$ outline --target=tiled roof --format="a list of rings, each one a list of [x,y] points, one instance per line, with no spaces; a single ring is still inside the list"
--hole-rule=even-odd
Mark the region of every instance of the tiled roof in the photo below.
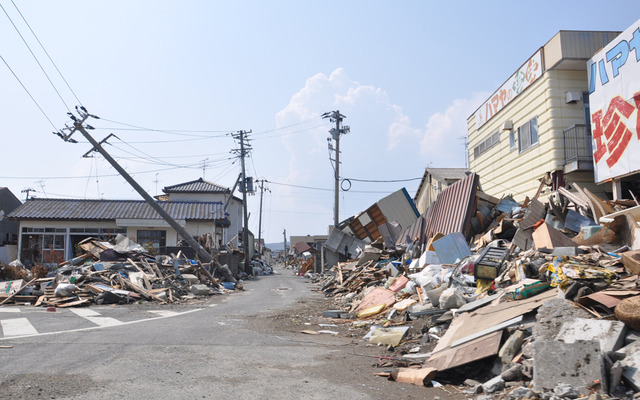
[[[229,189],[208,181],[204,180],[202,177],[197,180],[183,183],[165,187],[163,189],[164,193],[209,193],[228,193],[231,191]]]
[[[7,217],[15,219],[99,220],[130,219],[163,219],[145,201],[139,200],[80,200],[58,199],[30,199],[10,213]],[[158,202],[169,214],[173,218],[177,220],[206,220],[223,219],[223,206],[221,202],[177,202]]]

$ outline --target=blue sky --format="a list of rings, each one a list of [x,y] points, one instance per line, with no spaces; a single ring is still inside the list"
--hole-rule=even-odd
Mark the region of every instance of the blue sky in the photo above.
[[[96,140],[115,133],[106,147],[152,196],[161,192],[162,187],[202,177],[231,188],[241,168],[229,151],[237,146],[227,133],[251,129],[252,149],[247,175],[270,181],[264,197],[262,235],[269,242],[281,241],[283,228],[290,235],[325,234],[333,219],[333,177],[327,146],[329,122],[320,118],[321,113],[340,109],[352,131],[341,138],[341,177],[379,181],[420,178],[425,167],[464,167],[466,118],[541,46],[560,30],[600,30],[623,31],[640,17],[640,4],[636,1],[441,2],[425,1],[142,1],[0,0],[3,6],[60,93],[61,101],[5,14],[0,9],[0,54],[47,115],[41,112],[4,63],[0,63],[0,127],[4,141],[1,183],[23,200],[25,188],[35,189],[36,197],[132,199],[140,198],[102,157],[81,158],[90,148],[89,143],[68,144],[50,133],[68,122],[64,102],[72,109],[79,101],[102,120],[91,122]],[[368,183],[352,181],[351,191],[340,193],[340,219],[356,214],[388,194],[405,186],[413,197],[420,180],[399,183]],[[64,83],[16,10],[15,3],[75,93]],[[259,196],[250,197],[250,228],[257,236]]]

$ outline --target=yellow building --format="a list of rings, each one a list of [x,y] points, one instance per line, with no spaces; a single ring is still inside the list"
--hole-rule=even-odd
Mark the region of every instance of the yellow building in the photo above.
[[[480,175],[483,192],[499,198],[504,194],[513,194],[517,200],[523,200],[525,196],[534,197],[540,185],[540,179],[545,179],[550,185],[545,192],[564,186],[571,189],[574,182],[601,195],[612,189],[608,185],[596,186],[594,182],[588,87],[587,62],[594,54],[617,36],[621,32],[560,31],[538,50],[468,118],[468,154],[470,170]]]

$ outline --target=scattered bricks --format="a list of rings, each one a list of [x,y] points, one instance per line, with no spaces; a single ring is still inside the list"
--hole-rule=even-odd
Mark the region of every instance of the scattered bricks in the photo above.
[[[590,390],[586,387],[596,380],[602,381],[602,375],[600,365],[600,345],[597,340],[583,341],[572,343],[566,343],[551,341],[541,341],[535,340],[534,346],[533,390],[538,391],[551,390],[559,384],[571,385],[580,393],[587,395]]]
[[[482,388],[484,393],[493,393],[497,391],[502,390],[505,386],[505,382],[502,377],[499,375],[495,377],[482,384]]]
[[[511,362],[516,355],[520,351],[524,338],[524,332],[520,330],[516,330],[506,341],[505,343],[499,351],[498,355],[503,363],[507,364]]]
[[[622,369],[622,374],[626,381],[633,386],[634,391],[640,391],[640,342],[636,341],[619,350],[625,353],[626,357],[621,361]]]
[[[557,385],[553,390],[554,394],[558,396],[563,399],[567,398],[568,399],[575,399],[581,396],[578,390],[576,390],[572,385],[562,383]]]
[[[531,398],[535,396],[534,392],[530,389],[522,386],[520,386],[512,390],[509,394],[509,398],[514,399],[527,399]]]
[[[564,322],[556,338],[557,341],[561,341],[567,343],[575,343],[576,341],[593,339],[599,341],[602,352],[607,352],[619,349],[623,344],[626,332],[626,327],[624,323],[618,321],[600,320],[580,318],[576,318],[575,320]]]
[[[524,359],[522,363],[523,368],[522,369],[522,374],[526,377],[530,379],[534,378],[533,377],[533,360],[531,359]]]
[[[508,382],[520,380],[521,376],[522,378],[522,373],[523,367],[521,364],[515,363],[500,375],[504,381],[508,381]]]
[[[602,398],[599,393],[598,393],[595,392],[590,394],[587,400],[602,400]]]
[[[468,378],[463,382],[465,385],[473,387],[482,384],[478,381],[473,379]]]
[[[610,395],[611,394],[615,391],[615,389],[620,383],[622,376],[622,364],[620,361],[616,361],[612,366],[610,370],[609,391]]]
[[[197,284],[191,286],[191,292],[195,295],[207,295],[211,294],[211,289],[207,286],[203,284]]]
[[[625,339],[625,345],[628,345],[635,341],[640,341],[640,332],[633,330],[631,332],[630,330]]]

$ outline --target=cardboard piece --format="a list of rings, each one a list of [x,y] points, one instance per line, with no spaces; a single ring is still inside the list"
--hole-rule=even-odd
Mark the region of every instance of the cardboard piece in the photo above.
[[[424,367],[419,369],[415,368],[399,368],[390,373],[390,377],[393,381],[404,383],[410,383],[419,386],[424,386],[429,383],[435,375],[438,370],[434,368]]]
[[[532,234],[532,236],[536,249],[546,248],[548,249],[552,249],[556,247],[577,247],[578,245],[569,238],[552,227],[545,222],[538,227]]]
[[[622,262],[624,264],[625,268],[629,274],[634,275],[640,275],[640,250],[636,250],[632,251],[628,251],[621,254]]]

